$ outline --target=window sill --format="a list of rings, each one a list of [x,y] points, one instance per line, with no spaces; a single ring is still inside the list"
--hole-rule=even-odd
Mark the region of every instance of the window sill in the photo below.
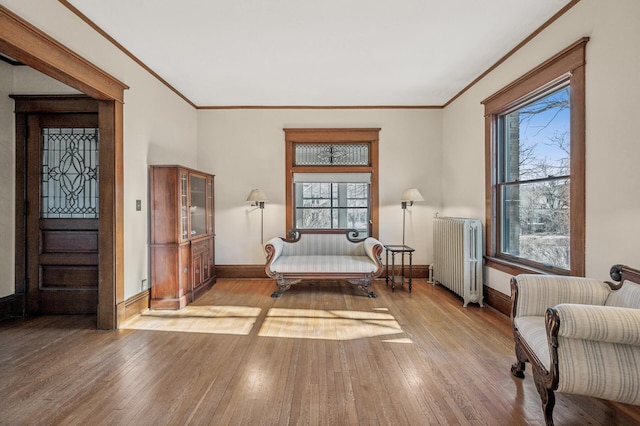
[[[492,268],[511,275],[528,274],[551,274],[551,272],[518,263],[512,262],[501,258],[486,256],[484,256],[485,262],[485,266]],[[564,273],[560,271],[554,271],[553,274],[560,275],[569,275],[569,273]]]

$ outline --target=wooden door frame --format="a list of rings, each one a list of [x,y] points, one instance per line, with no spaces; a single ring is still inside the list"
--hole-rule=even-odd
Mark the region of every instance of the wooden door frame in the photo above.
[[[82,92],[97,101],[101,142],[99,165],[100,169],[99,244],[99,271],[97,329],[116,329],[124,316],[124,283],[123,188],[124,184],[123,165],[123,111],[124,91],[129,87],[100,69],[4,7],[0,5],[0,52],[7,54],[18,61]],[[20,169],[25,166],[16,159],[16,304],[24,310],[25,275],[24,264],[24,241],[20,242],[21,228],[24,236],[25,221],[23,213],[24,181],[20,181]]]

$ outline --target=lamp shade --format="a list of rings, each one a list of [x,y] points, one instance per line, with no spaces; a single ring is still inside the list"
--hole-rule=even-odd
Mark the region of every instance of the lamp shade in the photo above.
[[[404,202],[423,201],[425,201],[424,200],[420,192],[415,188],[411,188],[404,191],[401,196],[400,201]]]
[[[269,200],[262,190],[258,189],[252,189],[249,195],[246,200],[248,202],[265,202]]]

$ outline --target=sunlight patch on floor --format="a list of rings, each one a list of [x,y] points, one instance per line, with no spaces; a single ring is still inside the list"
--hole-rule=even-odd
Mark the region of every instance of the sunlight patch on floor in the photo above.
[[[272,308],[268,312],[258,335],[268,337],[338,340],[349,340],[404,333],[402,329],[393,316],[385,313],[343,310],[290,309],[278,308]]]
[[[132,319],[120,328],[125,329],[182,332],[244,335],[248,335],[261,312],[261,308],[238,306],[194,306],[190,305],[180,310],[149,310]]]

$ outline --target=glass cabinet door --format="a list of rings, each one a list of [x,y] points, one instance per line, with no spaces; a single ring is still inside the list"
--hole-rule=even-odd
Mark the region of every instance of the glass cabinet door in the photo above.
[[[189,230],[188,197],[188,173],[185,171],[181,171],[180,174],[180,240],[187,240],[189,237]]]
[[[190,236],[193,237],[203,235],[207,233],[207,220],[206,209],[207,205],[206,192],[206,178],[204,177],[191,174],[190,177],[190,210],[190,225],[191,223]]]
[[[207,220],[208,232],[213,235],[214,229],[214,217],[213,212],[214,208],[213,189],[213,178],[207,178],[207,195],[206,193],[207,200]]]

